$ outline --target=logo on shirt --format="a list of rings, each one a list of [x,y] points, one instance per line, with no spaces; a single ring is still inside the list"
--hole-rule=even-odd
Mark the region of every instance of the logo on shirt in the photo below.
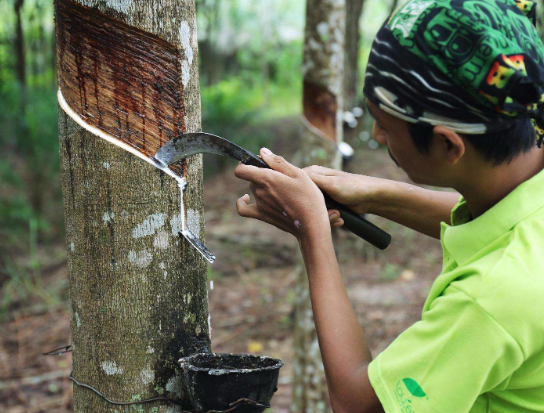
[[[415,413],[410,395],[415,397],[420,398],[426,397],[426,394],[418,383],[413,379],[409,378],[405,378],[398,381],[397,385],[395,389],[394,393],[400,406],[401,413]]]

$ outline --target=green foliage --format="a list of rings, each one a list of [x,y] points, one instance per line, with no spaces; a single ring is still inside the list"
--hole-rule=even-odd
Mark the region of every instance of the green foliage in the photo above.
[[[0,123],[3,132],[0,136],[0,146],[3,150],[0,156],[0,226],[1,244],[5,242],[17,243],[17,238],[24,237],[30,220],[34,220],[39,223],[39,229],[43,232],[41,236],[47,237],[54,234],[46,234],[50,218],[48,205],[52,204],[58,206],[62,200],[58,180],[59,164],[58,155],[57,108],[55,97],[55,87],[32,87],[22,91],[18,84],[14,81],[3,84],[0,88],[0,100],[3,110],[0,111]],[[63,217],[58,217],[58,208],[52,221],[59,223]]]
[[[43,281],[41,277],[42,265],[38,252],[38,232],[39,222],[35,219],[30,219],[28,231],[29,238],[27,241],[26,250],[21,252],[18,257],[15,258],[8,254],[4,254],[0,258],[0,284],[2,287],[0,290],[0,319],[6,316],[9,310],[16,306],[31,300],[36,304],[41,303],[48,305],[58,304],[61,300],[60,295],[61,288],[54,289],[53,292],[43,287]]]
[[[287,111],[296,111],[300,104],[301,99],[300,88],[281,85],[269,84],[265,86],[260,84],[249,84],[240,77],[232,77],[209,87],[203,87],[201,91],[202,107],[202,127],[204,131],[217,134],[235,142],[251,151],[256,152],[263,146],[267,146],[274,138],[273,134],[267,129],[258,127],[265,122],[269,122],[275,118],[296,113]],[[267,87],[268,95],[263,94],[263,87]]]

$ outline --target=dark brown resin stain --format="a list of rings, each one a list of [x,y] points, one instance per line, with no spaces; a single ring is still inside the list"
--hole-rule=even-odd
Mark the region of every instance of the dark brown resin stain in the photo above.
[[[180,61],[180,52],[176,47],[157,36],[121,22],[93,8],[86,7],[69,0],[56,0],[57,37],[59,86],[68,105],[86,122],[131,145],[147,156],[153,156],[164,143],[186,131]]]
[[[314,83],[305,80],[303,87],[303,111],[304,115],[309,122],[324,133],[327,137],[336,142],[336,131],[337,101],[335,95],[323,87]]]

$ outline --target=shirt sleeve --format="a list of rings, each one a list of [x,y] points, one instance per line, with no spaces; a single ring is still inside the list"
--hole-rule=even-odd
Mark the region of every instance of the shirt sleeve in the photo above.
[[[510,376],[523,363],[523,355],[520,347],[510,334],[468,295],[450,285],[442,295],[434,300],[429,310],[424,313],[422,319],[404,332],[369,365],[368,373],[370,381],[386,413],[407,413],[448,412],[465,413],[471,411],[479,395],[501,386],[506,386]]]

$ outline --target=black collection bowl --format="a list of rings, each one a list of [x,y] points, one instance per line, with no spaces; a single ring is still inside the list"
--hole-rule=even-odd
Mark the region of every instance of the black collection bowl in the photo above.
[[[196,412],[203,413],[213,410],[223,411],[231,409],[237,413],[259,413],[269,407],[270,401],[277,388],[279,370],[284,364],[281,360],[268,357],[249,354],[212,353],[199,353],[179,360],[183,375],[184,385],[189,394],[193,408]]]

